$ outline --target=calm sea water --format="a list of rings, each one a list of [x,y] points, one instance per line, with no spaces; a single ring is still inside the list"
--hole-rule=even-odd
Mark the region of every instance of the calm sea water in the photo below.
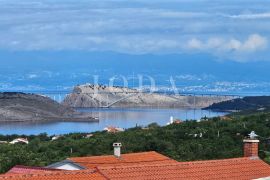
[[[155,122],[162,126],[168,123],[171,115],[175,118],[184,120],[189,119],[199,119],[206,116],[211,117],[224,115],[227,113],[221,112],[217,112],[209,111],[198,109],[194,110],[188,109],[160,109],[138,108],[123,109],[117,108],[110,109],[77,109],[80,111],[87,112],[91,113],[93,117],[97,117],[101,120],[98,122],[57,122],[35,123],[0,123],[0,133],[5,135],[10,134],[24,134],[29,135],[34,134],[34,135],[46,132],[46,133],[50,135],[57,134],[63,134],[79,132],[91,132],[103,130],[106,126],[112,126],[124,128],[129,128],[137,126],[145,126],[151,123]]]

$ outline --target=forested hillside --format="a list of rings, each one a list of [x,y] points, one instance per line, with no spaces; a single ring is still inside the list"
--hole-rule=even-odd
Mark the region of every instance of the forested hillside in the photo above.
[[[207,108],[204,109],[221,110],[227,111],[236,110],[251,110],[266,109],[270,109],[270,96],[255,96],[253,97],[247,97],[235,99],[218,103],[215,103]]]
[[[15,165],[19,165],[44,166],[64,159],[71,156],[85,156],[109,154],[113,153],[112,142],[122,142],[123,146],[123,153],[147,151],[156,151],[168,156],[179,161],[201,160],[212,159],[218,159],[236,157],[242,156],[242,141],[245,136],[253,130],[258,134],[261,141],[260,146],[260,155],[264,160],[269,161],[267,156],[270,149],[267,139],[270,135],[270,113],[261,113],[247,116],[231,116],[232,120],[222,120],[219,118],[215,118],[208,121],[197,122],[195,121],[190,121],[179,124],[175,124],[164,127],[160,127],[155,124],[149,125],[149,128],[136,128],[130,129],[124,132],[113,134],[109,134],[105,132],[99,132],[93,133],[93,136],[89,138],[84,138],[85,134],[69,134],[55,141],[51,141],[51,138],[44,134],[37,136],[29,136],[28,138],[30,141],[29,145],[15,144],[17,145],[4,144],[0,144],[0,171],[4,172]],[[17,136],[0,136],[1,141],[11,140]]]

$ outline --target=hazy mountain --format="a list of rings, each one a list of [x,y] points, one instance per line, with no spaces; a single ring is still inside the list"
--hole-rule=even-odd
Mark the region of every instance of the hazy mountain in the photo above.
[[[2,51],[0,54],[1,58],[0,61],[1,65],[0,70],[0,89],[7,89],[13,88],[22,89],[28,88],[33,89],[57,89],[69,88],[75,85],[89,82],[93,83],[95,74],[99,76],[99,83],[108,85],[110,77],[122,75],[126,77],[130,86],[138,86],[138,80],[137,75],[150,76],[155,79],[157,86],[161,87],[166,86],[170,86],[170,77],[172,76],[177,86],[186,91],[225,91],[253,92],[266,91],[270,86],[269,73],[270,62],[261,61],[257,62],[248,62],[242,63],[231,61],[219,61],[215,57],[205,54],[174,54],[154,55],[150,54],[138,55],[132,55],[109,52],[64,51],[26,51],[22,52]],[[115,85],[123,85],[122,79],[115,79]],[[145,76],[144,85],[149,84],[149,80]]]

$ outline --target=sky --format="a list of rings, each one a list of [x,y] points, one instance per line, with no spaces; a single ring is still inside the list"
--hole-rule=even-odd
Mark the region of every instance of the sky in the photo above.
[[[265,61],[269,60],[269,39],[270,34],[269,30],[270,26],[270,1],[262,0],[160,0],[56,0],[0,0],[0,51],[57,51],[68,50],[93,51],[108,51],[127,54],[161,54],[186,53],[190,54],[199,53],[206,53],[215,56],[217,60],[229,60],[243,63],[253,61]]]
[[[48,87],[61,89],[70,88],[77,84],[92,82],[93,76],[98,75],[105,81],[116,75],[124,75],[129,78],[136,74],[141,74],[154,77],[161,86],[169,82],[171,76],[179,80],[178,86],[188,91],[210,91],[214,92],[227,91],[258,91],[269,92],[270,84],[269,76],[270,56],[270,0],[0,0],[0,90],[13,89],[43,89]]]

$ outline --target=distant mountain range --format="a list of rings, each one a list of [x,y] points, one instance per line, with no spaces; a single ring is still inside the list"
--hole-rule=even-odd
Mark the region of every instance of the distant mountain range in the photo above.
[[[270,62],[253,62],[241,63],[229,61],[219,61],[214,57],[204,54],[175,54],[153,55],[149,54],[141,55],[132,55],[109,52],[94,52],[72,51],[54,51],[48,52],[44,51],[12,52],[4,52],[0,51],[0,64],[0,90],[4,90],[11,89],[15,90],[34,89],[67,89],[71,90],[76,84],[94,83],[96,78],[100,84],[108,84],[113,79],[115,85],[123,86],[123,76],[127,79],[129,87],[135,87],[139,86],[139,80],[138,75],[144,75],[143,82],[144,87],[149,87],[151,81],[148,76],[154,79],[157,89],[162,89],[171,88],[171,80],[174,80],[174,84],[183,92],[221,93],[268,94],[270,90],[270,83],[269,79],[270,73],[268,69]]]

